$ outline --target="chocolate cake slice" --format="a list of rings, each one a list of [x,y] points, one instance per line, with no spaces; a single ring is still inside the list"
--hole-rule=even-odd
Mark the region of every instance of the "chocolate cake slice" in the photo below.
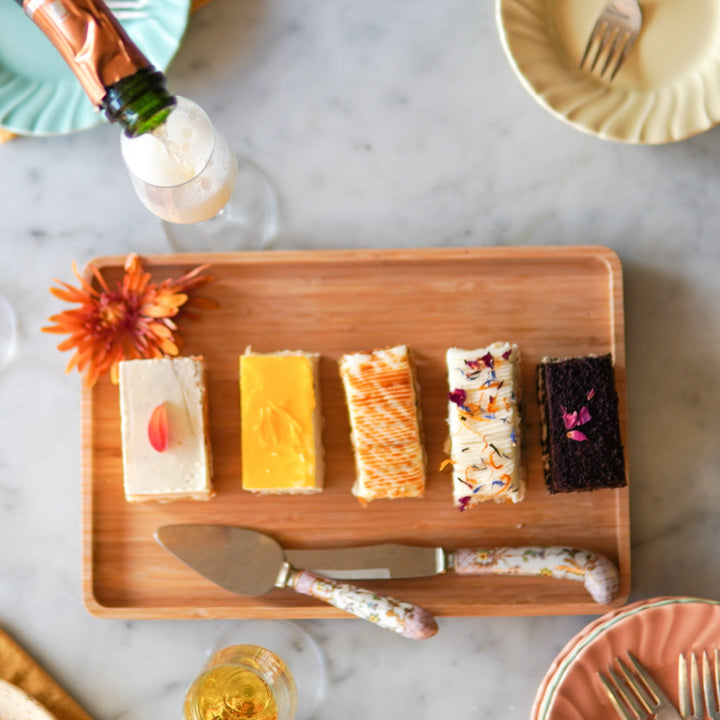
[[[612,359],[609,355],[558,359],[544,358],[538,368],[538,391],[542,424],[542,444],[545,480],[550,494],[621,487],[627,484],[624,454],[620,433],[619,412]]]

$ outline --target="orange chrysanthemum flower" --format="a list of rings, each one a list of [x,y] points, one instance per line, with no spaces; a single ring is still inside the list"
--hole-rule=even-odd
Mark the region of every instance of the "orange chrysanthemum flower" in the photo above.
[[[123,277],[114,291],[110,289],[98,269],[92,265],[88,265],[99,286],[98,290],[84,279],[73,262],[73,271],[80,284],[79,288],[55,279],[61,287],[51,287],[50,292],[61,300],[78,304],[77,308],[66,310],[49,318],[54,325],[42,328],[44,332],[70,335],[57,348],[62,351],[75,350],[66,368],[67,373],[76,367],[80,373],[85,373],[84,382],[90,388],[99,377],[109,371],[113,383],[118,383],[118,363],[125,359],[154,358],[177,355],[182,342],[173,319],[188,306],[206,309],[217,307],[217,303],[206,298],[195,297],[190,300],[188,293],[213,281],[213,277],[200,275],[208,266],[203,264],[176,280],[166,280],[159,284],[152,283],[150,273],[145,272],[137,255],[132,253],[126,258]]]

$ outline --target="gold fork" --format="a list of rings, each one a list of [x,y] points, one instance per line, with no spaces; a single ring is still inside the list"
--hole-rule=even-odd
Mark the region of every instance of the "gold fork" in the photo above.
[[[611,70],[609,78],[612,81],[624,63],[638,36],[642,26],[642,11],[638,0],[612,0],[601,12],[593,28],[579,66],[583,68],[595,48],[594,57],[589,68],[590,72],[594,71],[601,57],[606,56],[598,74],[602,78],[608,69]]]
[[[619,674],[611,665],[607,670],[607,676],[601,672],[597,674],[619,716],[625,720],[651,720],[683,720],[669,699],[655,681],[635,657],[628,652],[628,656],[632,669],[620,658],[616,658]]]
[[[707,711],[707,716],[713,720],[720,720],[720,656],[720,651],[715,649],[712,668],[707,652],[703,651],[702,658],[702,683],[701,683],[697,657],[695,653],[689,654],[689,670],[687,658],[681,654],[678,659],[678,682],[680,701],[680,710],[684,720],[703,720],[705,716],[703,710]]]

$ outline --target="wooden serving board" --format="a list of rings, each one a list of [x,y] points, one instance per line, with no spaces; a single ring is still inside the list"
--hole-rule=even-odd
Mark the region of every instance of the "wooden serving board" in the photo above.
[[[197,320],[183,319],[180,330],[186,343],[184,354],[204,354],[208,368],[209,414],[217,496],[209,502],[128,504],[123,494],[118,388],[104,378],[82,396],[84,599],[89,611],[101,617],[146,618],[321,618],[342,616],[339,611],[289,590],[274,590],[262,597],[244,598],[212,585],[155,544],[153,532],[163,524],[205,522],[240,525],[267,532],[287,547],[332,547],[391,541],[449,547],[561,544],[603,552],[620,567],[621,595],[608,607],[594,603],[581,583],[543,578],[453,576],[362,582],[366,586],[418,604],[441,616],[601,613],[626,601],[630,583],[629,497],[627,489],[550,496],[545,488],[541,464],[539,413],[535,389],[536,365],[546,355],[614,354],[623,438],[625,434],[625,355],[621,264],[612,250],[596,247],[551,247],[341,251],[256,252],[234,254],[154,256],[142,260],[157,282],[208,261],[217,281],[203,290],[222,306]],[[522,354],[524,453],[528,484],[526,499],[517,505],[489,504],[461,513],[452,506],[450,470],[439,470],[445,456],[447,391],[444,353],[449,346],[480,347],[499,339],[519,343]],[[317,496],[259,497],[241,490],[238,359],[248,345],[260,353],[295,348],[319,353],[326,464],[326,489]],[[350,491],[355,476],[347,413],[336,361],[345,353],[393,345],[407,343],[416,354],[428,466],[426,498],[376,501],[364,509]],[[95,261],[111,285],[121,277],[124,258],[114,257]]]
[[[84,710],[32,657],[5,632],[0,629],[0,678],[15,685],[40,703],[53,715],[56,720],[91,720],[90,716]],[[4,719],[4,713],[0,712]]]

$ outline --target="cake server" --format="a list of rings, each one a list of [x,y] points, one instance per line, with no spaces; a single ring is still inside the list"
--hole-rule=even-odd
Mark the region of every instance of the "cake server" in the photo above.
[[[410,603],[402,601],[334,579],[327,579],[307,570],[299,569],[288,561],[281,545],[270,536],[249,529],[223,525],[195,524],[161,526],[155,533],[155,540],[172,554],[198,573],[219,586],[241,595],[250,596],[262,595],[274,588],[289,588],[327,603],[335,607],[410,639],[425,639],[433,636],[438,630],[435,618],[427,611]]]
[[[614,564],[603,555],[586,550],[560,546],[542,546],[448,549],[397,544],[379,544],[339,549],[286,550],[286,557],[291,563],[320,572],[326,577],[352,580],[402,578],[430,576],[452,571],[460,575],[504,575],[543,576],[581,581],[595,601],[601,604],[609,603],[617,597],[620,585],[619,574]]]

